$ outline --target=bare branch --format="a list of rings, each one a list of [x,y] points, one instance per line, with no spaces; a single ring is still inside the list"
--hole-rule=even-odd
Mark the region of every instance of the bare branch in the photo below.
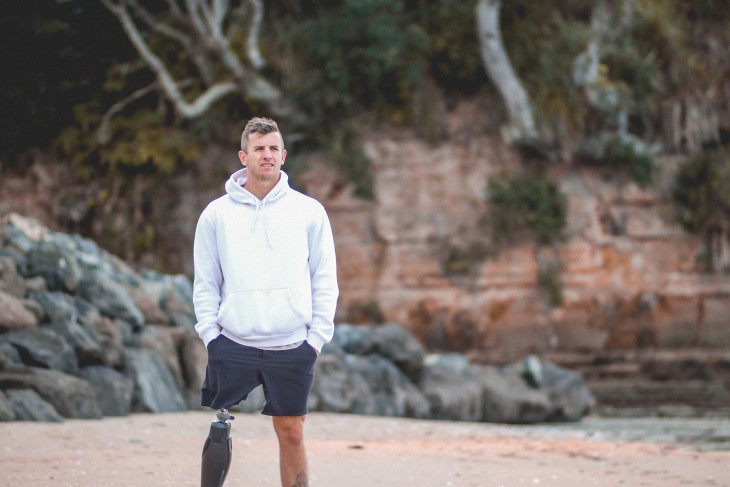
[[[155,55],[147,45],[125,6],[120,4],[112,4],[110,0],[101,0],[119,19],[125,32],[140,55],[155,73],[163,89],[178,111],[184,118],[195,118],[201,115],[217,100],[227,95],[238,91],[238,85],[230,81],[218,83],[210,87],[191,104],[186,101],[179,88],[159,57]]]
[[[188,16],[191,21],[193,26],[199,35],[202,40],[206,39],[207,31],[205,25],[200,16],[198,10],[199,9],[201,0],[186,0],[185,2],[188,12]]]
[[[259,50],[258,43],[261,25],[263,18],[263,4],[261,0],[248,0],[248,2],[251,6],[252,10],[252,16],[247,39],[247,49],[248,57],[251,63],[256,70],[260,70],[265,64],[264,59]]]
[[[260,0],[242,0],[233,13],[229,0],[166,0],[170,16],[175,19],[175,23],[190,26],[188,32],[169,25],[143,8],[140,0],[100,0],[119,20],[127,36],[141,57],[154,73],[163,92],[183,117],[190,118],[201,116],[216,101],[229,94],[238,93],[266,105],[274,116],[302,122],[307,119],[281,92],[279,88],[257,72],[265,63],[257,44],[263,17],[264,3]],[[197,68],[206,90],[191,102],[184,98],[180,83],[174,79],[168,66],[149,46],[146,34],[160,34],[178,42]],[[251,13],[250,28],[246,40],[246,58],[236,51],[231,44],[232,35],[244,23],[239,20],[249,7]],[[224,35],[224,25],[229,15],[235,19],[226,26],[229,35]],[[221,72],[222,67],[228,78],[216,77],[215,73]]]
[[[151,92],[159,86],[155,81],[147,86],[137,90],[128,96],[114,104],[103,116],[97,133],[97,138],[100,144],[104,145],[108,143],[111,137],[109,127],[112,117],[118,113],[133,102]]]
[[[187,47],[191,47],[191,39],[187,35],[180,31],[157,21],[152,14],[151,14],[135,0],[129,0],[129,4],[150,29],[172,39],[177,41]]]
[[[167,3],[171,13],[178,18],[182,18],[183,14],[182,10],[179,5],[178,6],[177,0],[166,0],[166,4]]]

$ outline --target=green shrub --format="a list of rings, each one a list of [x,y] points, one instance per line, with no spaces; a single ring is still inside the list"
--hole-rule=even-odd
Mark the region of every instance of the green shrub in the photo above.
[[[564,300],[562,284],[560,278],[560,269],[558,265],[550,265],[545,268],[540,270],[538,274],[538,286],[541,287],[546,294],[548,304],[552,307],[558,307],[562,305]]]
[[[289,46],[296,69],[289,81],[289,88],[299,102],[321,120],[340,120],[361,109],[386,112],[390,109],[407,106],[412,89],[422,76],[425,66],[425,54],[429,44],[428,35],[406,14],[403,0],[345,0],[341,5],[322,10],[315,18],[295,19],[287,24]]]
[[[703,238],[705,247],[700,259],[709,268],[719,272],[730,268],[730,256],[727,251],[730,245],[730,149],[723,148],[703,153],[681,166],[675,179],[672,195],[678,221],[684,229]]]
[[[491,224],[492,238],[497,245],[510,241],[530,238],[541,244],[548,244],[559,240],[567,221],[568,201],[557,185],[541,174],[526,175],[491,177],[488,182],[487,197],[490,204],[488,220]]]
[[[642,186],[647,186],[652,182],[656,169],[654,158],[649,148],[644,144],[637,140],[629,138],[616,136],[606,142],[604,156],[600,162],[612,168],[620,168],[624,169],[628,172],[632,179]]]
[[[697,234],[701,233],[706,227],[714,222],[730,221],[730,150],[724,148],[703,153],[681,166],[675,178],[673,189],[673,198],[677,212],[678,221],[687,231]]]

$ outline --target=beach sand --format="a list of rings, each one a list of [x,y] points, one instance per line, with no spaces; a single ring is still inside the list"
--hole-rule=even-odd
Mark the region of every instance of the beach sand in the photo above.
[[[701,451],[682,445],[654,442],[631,442],[592,438],[581,432],[532,427],[311,413],[305,423],[312,487],[350,487],[395,486],[441,487],[448,486],[481,487],[694,486],[730,486],[730,451]],[[99,420],[66,420],[62,423],[0,422],[0,486],[7,487],[199,487],[201,450],[214,414],[198,411],[167,414],[142,414]],[[238,414],[232,424],[233,460],[225,487],[274,487],[279,485],[277,449],[270,418],[257,414]]]

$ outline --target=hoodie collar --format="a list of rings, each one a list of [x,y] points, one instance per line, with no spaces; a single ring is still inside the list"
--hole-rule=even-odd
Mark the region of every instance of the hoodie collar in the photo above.
[[[248,191],[243,186],[247,180],[247,169],[243,168],[233,173],[228,180],[225,185],[226,192],[232,200],[238,203],[256,206],[261,203],[266,204],[272,203],[285,195],[290,188],[288,184],[288,176],[284,171],[280,171],[280,179],[267,195],[261,200]]]
[[[231,175],[225,186],[228,195],[234,202],[255,207],[255,214],[251,224],[250,232],[253,233],[259,220],[259,215],[261,212],[267,243],[270,249],[273,249],[268,222],[266,218],[265,211],[266,206],[281,198],[287,193],[290,188],[288,184],[288,175],[284,172],[280,170],[280,179],[262,201],[243,187],[247,179],[247,170],[244,168],[237,171]]]

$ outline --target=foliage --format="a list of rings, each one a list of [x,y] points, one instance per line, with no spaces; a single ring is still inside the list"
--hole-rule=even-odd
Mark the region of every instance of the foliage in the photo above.
[[[706,266],[717,272],[730,269],[730,148],[724,147],[719,149],[705,152],[681,166],[676,176],[672,194],[678,222],[688,231],[702,237],[705,242],[705,253],[704,258]]]
[[[531,2],[527,0],[503,2],[501,21],[503,38],[511,61],[535,105],[537,122],[548,132],[553,132],[556,137],[571,137],[586,124],[589,113],[581,92],[574,84],[571,76],[574,59],[583,51],[589,37],[589,26],[590,8],[581,2]]]
[[[474,18],[475,2],[466,2],[462,0],[438,0],[434,1],[420,1],[418,8],[418,20],[430,38],[429,64],[431,73],[441,88],[451,93],[471,94],[488,84],[484,66],[476,49],[468,47],[477,45],[476,23]]]
[[[491,177],[488,182],[487,197],[490,204],[489,215],[493,240],[498,244],[530,237],[541,244],[547,244],[560,240],[562,231],[566,224],[568,205],[567,199],[556,184],[541,174],[531,175],[503,175],[499,177]]]
[[[489,256],[491,252],[488,246],[482,242],[476,241],[464,246],[452,244],[448,246],[447,253],[442,265],[444,273],[451,275],[457,275],[466,274]]]
[[[677,212],[677,220],[687,231],[697,234],[702,234],[711,226],[725,222],[725,226],[730,224],[730,148],[719,149],[705,152],[682,165],[676,176],[672,193]]]
[[[657,168],[651,148],[637,139],[628,137],[617,136],[608,137],[603,143],[603,153],[599,160],[593,161],[594,163],[605,167],[609,169],[613,172],[617,171],[626,171],[633,180],[643,187],[647,186],[653,181]]]
[[[424,71],[424,54],[430,41],[418,24],[414,23],[405,10],[403,0],[345,0],[337,5],[322,10],[317,17],[303,19],[295,19],[282,26],[289,34],[281,36],[287,41],[283,51],[291,51],[297,63],[288,85],[295,98],[319,120],[328,120],[332,124],[363,109],[389,114],[394,121],[401,121],[406,117],[396,109],[402,107]]]
[[[558,265],[553,264],[539,271],[538,276],[538,286],[543,289],[546,294],[548,304],[552,307],[558,307],[562,305],[564,300],[563,291],[563,287],[560,278],[560,269]]]

